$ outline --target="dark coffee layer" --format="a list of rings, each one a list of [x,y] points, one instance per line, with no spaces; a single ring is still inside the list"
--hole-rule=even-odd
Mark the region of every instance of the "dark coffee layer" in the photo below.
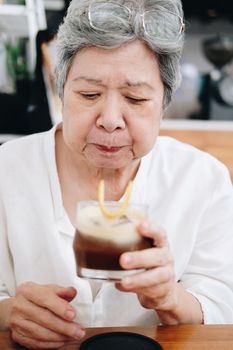
[[[119,259],[121,254],[127,251],[132,251],[146,249],[152,247],[153,243],[151,239],[142,237],[140,241],[138,241],[134,244],[116,245],[116,243],[110,241],[93,239],[89,236],[80,234],[76,234],[73,246],[74,251],[77,265],[80,267],[102,270],[123,270],[119,263]]]

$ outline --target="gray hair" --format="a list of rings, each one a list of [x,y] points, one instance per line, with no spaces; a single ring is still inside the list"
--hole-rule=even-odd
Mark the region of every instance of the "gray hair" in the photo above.
[[[91,26],[88,17],[88,11],[91,0],[72,0],[68,9],[67,14],[59,28],[57,36],[57,49],[56,82],[59,96],[63,99],[64,87],[70,67],[75,56],[78,51],[85,47],[94,46],[107,49],[118,47],[125,43],[139,40],[145,43],[155,54],[159,63],[160,73],[164,86],[164,108],[171,102],[172,94],[179,85],[180,81],[180,65],[179,63],[183,45],[183,33],[175,40],[173,39],[164,41],[159,39],[155,36],[148,36],[143,29],[141,17],[141,13],[145,11],[157,11],[160,9],[167,11],[166,24],[170,19],[169,13],[173,13],[183,18],[182,4],[180,0],[111,0],[117,4],[122,4],[131,9],[130,31],[124,29],[130,27],[128,21],[121,20],[121,26],[114,27],[114,22],[111,18],[108,23],[104,23],[105,29],[109,27],[109,31],[104,32],[96,30]],[[170,21],[169,26],[175,30],[175,24]]]

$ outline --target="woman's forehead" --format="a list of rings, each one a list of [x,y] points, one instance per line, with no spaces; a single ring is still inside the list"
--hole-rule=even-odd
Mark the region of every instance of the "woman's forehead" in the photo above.
[[[98,55],[104,56],[107,58],[112,58],[112,56],[124,58],[128,60],[132,57],[137,53],[137,57],[141,55],[142,56],[147,56],[153,58],[154,60],[156,56],[154,52],[142,41],[138,40],[135,40],[131,42],[128,42],[118,47],[112,48],[105,48],[94,46],[88,46],[83,48],[77,52],[76,56],[87,55],[87,54],[92,55],[93,55],[93,60],[97,54]]]
[[[160,77],[158,60],[149,48],[140,42],[135,42],[113,49],[107,49],[95,47],[89,47],[83,49],[77,53],[73,61],[70,71],[70,79],[78,81],[84,81],[95,84],[101,84],[104,78],[114,77],[112,79],[120,79],[124,78],[122,83],[126,84],[131,87],[138,87],[149,84],[148,80]]]

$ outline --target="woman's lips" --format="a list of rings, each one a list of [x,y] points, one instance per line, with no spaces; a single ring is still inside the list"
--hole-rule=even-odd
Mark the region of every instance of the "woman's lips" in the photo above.
[[[99,150],[103,152],[111,153],[115,153],[122,149],[122,147],[111,146],[107,146],[103,145],[95,144],[95,147]]]

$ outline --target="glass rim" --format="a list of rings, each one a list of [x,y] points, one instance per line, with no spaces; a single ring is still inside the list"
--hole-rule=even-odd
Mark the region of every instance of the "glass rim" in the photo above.
[[[88,206],[88,205],[96,207],[97,205],[99,208],[99,201],[97,200],[80,200],[82,201],[77,201],[77,209],[79,205],[80,206]],[[135,207],[148,208],[149,206],[150,205],[142,203],[134,202],[129,202],[128,207]],[[122,205],[122,201],[121,200],[117,201],[111,200],[112,201],[108,200],[104,201],[105,205],[112,206],[120,206]]]

